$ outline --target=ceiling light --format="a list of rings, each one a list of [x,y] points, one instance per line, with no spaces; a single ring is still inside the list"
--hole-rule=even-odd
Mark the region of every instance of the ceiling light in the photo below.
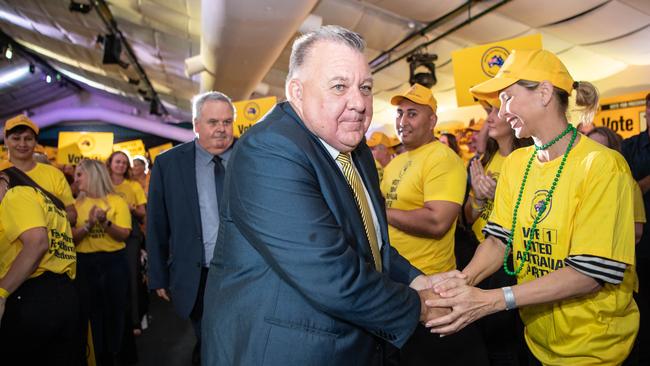
[[[77,2],[73,0],[70,0],[70,4],[68,9],[72,12],[77,12],[85,14],[89,13],[92,8],[90,4],[80,3]]]
[[[437,60],[438,56],[436,54],[416,53],[411,55],[406,59],[409,64],[409,83],[412,85],[416,83],[420,84],[428,88],[430,88],[437,83],[437,79],[435,75],[435,66],[433,62]]]
[[[52,82],[52,78],[49,74],[47,75],[46,75],[45,79],[46,83],[50,83]]]
[[[11,46],[8,46],[6,49],[5,54],[5,58],[9,60],[11,60],[13,57],[13,52]]]

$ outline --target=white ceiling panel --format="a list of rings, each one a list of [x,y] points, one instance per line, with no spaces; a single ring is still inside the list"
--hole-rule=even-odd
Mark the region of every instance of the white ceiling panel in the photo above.
[[[599,53],[624,62],[631,65],[650,65],[650,25],[639,31],[627,36],[610,41],[590,46],[585,46],[585,48],[593,52]]]
[[[489,13],[473,21],[469,24],[454,32],[454,36],[462,38],[474,44],[481,44],[494,42],[500,40],[511,38],[524,33],[529,30],[530,27],[519,22],[506,17],[497,13]]]
[[[650,1],[646,0],[618,0],[644,13],[647,15],[650,15]]]
[[[539,27],[552,24],[569,18],[587,11],[607,2],[608,0],[582,0],[578,1],[568,0],[548,0],[544,1],[536,0],[516,0],[508,3],[497,9],[497,12],[531,27]]]
[[[583,47],[577,46],[569,50],[558,55],[569,71],[574,80],[596,81],[613,75],[624,70],[628,66],[624,62],[618,61],[614,59],[591,51]]]
[[[415,0],[403,0],[399,1],[389,0],[382,0],[374,2],[374,4],[391,12],[398,14],[404,17],[422,22],[429,22],[438,18],[456,8],[467,1],[461,0],[431,1]]]
[[[630,33],[650,24],[650,16],[639,11],[623,3],[616,1],[611,1],[601,7],[578,18],[550,26],[544,27],[541,29],[559,38],[573,43],[579,45],[585,45],[610,40]]]

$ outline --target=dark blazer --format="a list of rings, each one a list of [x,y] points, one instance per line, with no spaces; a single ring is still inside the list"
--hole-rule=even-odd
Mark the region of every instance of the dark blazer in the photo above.
[[[353,194],[335,161],[315,135],[309,132],[288,103],[281,103],[245,134],[234,149],[225,177],[224,204],[221,208],[221,225],[207,283],[204,306],[202,360],[208,365],[369,365],[385,340],[399,347],[403,345],[417,325],[420,313],[420,298],[407,284],[421,273],[389,246],[384,205],[372,156],[364,142],[353,153],[353,158],[368,190],[381,227],[383,272],[375,272],[372,256]]]
[[[200,213],[195,168],[195,142],[191,141],[177,146],[157,157],[151,173],[147,207],[147,233],[146,240],[149,263],[149,289],[169,288],[175,309],[180,316],[189,317],[197,297],[204,254]]]

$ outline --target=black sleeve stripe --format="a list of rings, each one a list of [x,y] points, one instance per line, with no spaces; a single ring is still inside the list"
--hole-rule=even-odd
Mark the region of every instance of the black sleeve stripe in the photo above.
[[[487,236],[493,236],[501,241],[505,244],[507,243],[508,235],[509,237],[509,232],[504,229],[499,225],[492,222],[488,222],[484,228],[482,230],[483,234]]]
[[[597,269],[590,265],[579,262],[573,261],[569,258],[565,259],[565,264],[570,267],[583,274],[598,280],[601,280],[608,283],[618,285],[623,281],[623,272],[616,271],[602,270],[602,268]]]
[[[592,265],[597,266],[614,271],[620,271],[624,272],[627,267],[625,263],[618,262],[613,260],[600,257],[592,256],[577,255],[568,257],[573,261]]]

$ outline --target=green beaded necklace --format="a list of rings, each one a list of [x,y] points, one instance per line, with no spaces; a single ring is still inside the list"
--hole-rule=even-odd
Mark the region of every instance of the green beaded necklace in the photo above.
[[[503,261],[503,266],[504,270],[508,275],[517,276],[522,270],[524,265],[529,259],[529,253],[532,240],[524,240],[525,248],[524,254],[521,262],[516,270],[512,271],[508,268],[508,257],[513,248],[512,244],[516,226],[518,210],[521,202],[528,175],[533,161],[537,155],[538,151],[547,149],[553,145],[570,132],[572,132],[571,139],[563,156],[557,172],[553,181],[551,187],[538,212],[533,222],[530,232],[534,233],[537,225],[540,219],[552,197],[567,159],[569,153],[574,143],[578,133],[576,129],[570,124],[562,133],[546,144],[541,146],[535,145],[534,151],[527,164],[524,174],[523,180],[518,194],[517,201],[514,208],[512,226],[510,234],[507,240],[506,249]]]

